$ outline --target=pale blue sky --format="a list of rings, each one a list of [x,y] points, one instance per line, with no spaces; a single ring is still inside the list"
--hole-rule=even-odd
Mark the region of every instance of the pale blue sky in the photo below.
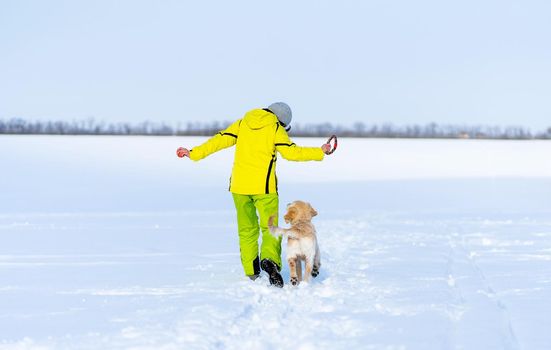
[[[0,118],[54,119],[71,120],[91,117],[107,121],[163,121],[230,120],[240,117],[246,110],[280,100],[288,102],[293,109],[295,122],[354,122],[407,124],[432,122],[462,124],[521,125],[539,129],[551,126],[551,1],[472,1],[413,1],[409,0],[349,1],[50,1],[0,0]]]

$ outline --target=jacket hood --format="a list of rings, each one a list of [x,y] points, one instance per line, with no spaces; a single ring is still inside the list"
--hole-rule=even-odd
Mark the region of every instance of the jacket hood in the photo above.
[[[243,120],[247,125],[250,128],[254,130],[259,129],[277,123],[277,119],[276,115],[270,112],[266,111],[262,109],[255,109],[245,114]]]

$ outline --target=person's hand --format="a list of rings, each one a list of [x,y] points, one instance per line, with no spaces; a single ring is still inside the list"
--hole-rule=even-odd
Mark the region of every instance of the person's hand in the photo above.
[[[185,157],[189,157],[190,153],[189,150],[183,147],[179,147],[176,152],[178,157],[182,158]]]
[[[323,144],[321,147],[322,150],[327,156],[331,150],[331,145],[329,144]]]

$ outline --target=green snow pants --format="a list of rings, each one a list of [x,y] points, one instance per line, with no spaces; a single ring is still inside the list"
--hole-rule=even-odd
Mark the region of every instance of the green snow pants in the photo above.
[[[268,259],[275,262],[281,270],[281,237],[277,238],[272,235],[268,230],[267,223],[270,216],[275,215],[274,225],[277,225],[278,219],[279,198],[277,194],[244,195],[232,193],[237,213],[238,230],[241,260],[245,274],[249,276],[260,274],[260,261],[263,259]],[[259,247],[258,242],[260,229],[262,232],[262,240],[259,258]]]

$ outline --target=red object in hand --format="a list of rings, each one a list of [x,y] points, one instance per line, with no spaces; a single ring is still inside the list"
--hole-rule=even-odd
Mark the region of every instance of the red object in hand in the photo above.
[[[337,146],[338,144],[336,135],[332,135],[328,140],[327,143],[322,146],[322,148],[325,154],[329,155],[333,153],[337,148]],[[333,140],[333,145],[331,145],[331,143]]]
[[[182,158],[185,157],[189,157],[189,150],[185,149],[187,148],[179,147],[176,152],[178,157]]]

